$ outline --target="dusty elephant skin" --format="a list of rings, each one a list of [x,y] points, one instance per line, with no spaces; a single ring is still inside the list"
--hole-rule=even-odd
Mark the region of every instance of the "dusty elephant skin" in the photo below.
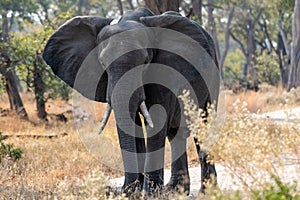
[[[184,89],[189,89],[198,107],[205,109],[209,103],[217,102],[218,98],[220,80],[213,41],[206,31],[197,24],[175,12],[167,12],[161,15],[155,15],[146,8],[140,8],[134,11],[129,11],[121,18],[117,24],[111,25],[112,19],[97,17],[75,17],[64,24],[51,36],[44,50],[43,58],[57,76],[84,96],[92,100],[108,103],[105,119],[109,117],[110,110],[114,111],[122,154],[125,174],[125,181],[121,191],[129,195],[133,192],[145,190],[150,196],[163,187],[164,150],[166,137],[170,141],[172,153],[172,161],[171,178],[165,189],[174,191],[183,186],[184,192],[189,193],[190,185],[186,149],[186,139],[190,134],[187,126],[182,103],[178,97]],[[205,191],[203,183],[209,180],[211,176],[216,176],[215,167],[207,161],[207,152],[201,150],[197,140],[195,139],[197,149],[202,169],[202,184],[201,191]],[[147,138],[144,138],[138,112],[143,113],[147,126]],[[106,125],[104,120],[101,129]]]

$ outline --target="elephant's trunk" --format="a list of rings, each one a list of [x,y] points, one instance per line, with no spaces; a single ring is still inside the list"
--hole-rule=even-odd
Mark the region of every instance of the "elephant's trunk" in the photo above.
[[[140,108],[140,104],[144,101],[142,91],[143,93],[143,88],[140,88],[133,93],[129,90],[124,89],[120,90],[114,95],[112,95],[112,105],[114,112],[118,132],[118,136],[123,160],[125,175],[125,180],[123,188],[124,190],[128,186],[134,183],[138,180],[139,184],[143,184],[143,175],[145,159],[145,153],[146,151],[144,138],[143,131],[138,118],[137,112]],[[132,95],[125,95],[127,94],[132,94]]]
[[[138,67],[132,64],[127,64],[122,62],[120,63],[115,63],[108,68],[107,67],[108,74],[107,103],[106,111],[102,120],[99,130],[100,135],[104,129],[107,122],[111,113],[112,109],[114,109],[116,121],[121,126],[123,124],[130,127],[130,126],[134,127],[132,121],[136,120],[136,113],[139,109],[141,111],[148,125],[153,129],[153,122],[151,118],[148,110],[145,103],[145,94],[142,82],[143,66]],[[132,57],[133,55],[130,54],[126,55]],[[133,120],[128,120],[131,118]]]

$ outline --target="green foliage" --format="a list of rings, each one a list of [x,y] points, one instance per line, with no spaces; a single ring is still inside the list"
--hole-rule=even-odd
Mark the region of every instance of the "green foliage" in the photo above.
[[[5,91],[5,86],[6,80],[5,82],[5,78],[0,72],[0,94],[3,94]]]
[[[242,73],[242,69],[246,61],[245,62],[245,58],[241,50],[239,49],[234,50],[236,51],[230,51],[228,54],[224,64],[224,82],[227,87],[231,88],[238,87],[240,83],[241,80],[240,79]]]
[[[35,13],[38,11],[39,7],[36,1],[37,0],[21,0],[23,1],[15,0],[1,0],[0,3],[0,9],[1,15],[7,15],[10,25],[9,23],[10,29],[13,25],[17,25],[18,29],[22,30],[23,29],[25,28],[23,22],[24,20],[33,22],[34,21],[33,17],[33,13]],[[1,22],[1,17],[0,20]]]
[[[297,185],[296,183],[292,185],[288,184],[284,184],[280,179],[280,178],[274,175],[272,175],[272,179],[273,179],[275,184],[270,184],[272,183],[267,184],[264,188],[253,190],[251,192],[251,199],[258,200],[300,200],[300,195],[298,190],[297,192]],[[206,198],[208,199],[225,200],[232,200],[249,199],[245,197],[248,194],[246,194],[238,190],[237,191],[223,192],[213,187],[211,189],[208,185],[206,193]]]
[[[269,54],[265,51],[263,54],[257,57],[257,63],[255,66],[257,73],[259,82],[263,83],[267,83],[275,86],[279,83],[280,79],[280,71],[278,61],[278,59],[275,53],[273,52]]]
[[[279,11],[281,9],[287,12],[292,12],[295,4],[295,0],[277,0],[273,1],[274,5],[278,8]]]
[[[61,81],[55,76],[51,70],[43,61],[41,55],[46,42],[49,37],[53,32],[53,29],[49,26],[46,28],[40,27],[30,32],[21,34],[14,34],[11,40],[12,56],[12,60],[16,61],[14,66],[20,79],[26,84],[27,90],[31,91],[34,87],[34,77],[37,73],[41,73],[43,77],[43,80],[46,86],[45,91],[45,97],[39,97],[46,99],[54,99],[60,97],[67,100],[69,97],[70,89]]]
[[[253,199],[258,200],[300,200],[300,196],[299,191],[297,195],[297,185],[296,183],[293,185],[284,184],[280,179],[280,178],[274,175],[272,175],[272,179],[274,180],[275,184],[275,186],[271,184],[269,184],[261,191],[253,191]]]
[[[0,163],[3,158],[7,157],[12,160],[15,161],[21,158],[22,156],[22,150],[19,148],[14,148],[13,144],[5,144],[4,142],[5,138],[2,136],[2,132],[0,130]]]

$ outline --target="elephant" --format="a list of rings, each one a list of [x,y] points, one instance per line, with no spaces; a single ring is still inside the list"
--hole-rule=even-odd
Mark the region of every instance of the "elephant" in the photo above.
[[[210,35],[197,23],[173,11],[168,11],[160,15],[154,15],[149,9],[141,7],[135,10],[126,12],[117,23],[112,23],[113,19],[93,16],[80,16],[72,18],[61,26],[49,38],[43,52],[43,58],[57,76],[85,97],[95,101],[107,103],[107,107],[101,125],[99,132],[102,132],[112,110],[115,116],[120,146],[122,154],[125,178],[121,191],[129,195],[136,191],[145,191],[151,195],[163,188],[169,190],[178,190],[181,186],[188,195],[190,188],[190,182],[186,149],[187,141],[190,131],[186,122],[187,118],[184,114],[183,103],[178,96],[188,87],[192,92],[191,98],[196,102],[198,107],[205,110],[207,105],[218,101],[220,79],[218,65],[214,43]],[[198,140],[194,138],[201,165],[201,191],[205,190],[205,183],[210,180],[212,176],[217,176],[214,164],[208,161],[208,152],[201,149]],[[166,138],[170,141],[172,154],[171,177],[167,185],[163,187],[164,163],[164,152]],[[142,113],[147,130],[147,136],[144,136],[141,120],[138,113]]]

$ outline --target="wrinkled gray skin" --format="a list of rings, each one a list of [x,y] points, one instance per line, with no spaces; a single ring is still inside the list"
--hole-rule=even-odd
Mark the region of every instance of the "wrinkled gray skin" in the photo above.
[[[198,25],[174,12],[170,12],[155,17],[148,9],[140,8],[134,11],[127,12],[116,25],[110,25],[111,19],[96,17],[76,17],[62,26],[50,37],[43,54],[44,59],[58,77],[87,97],[95,101],[106,102],[112,105],[116,119],[119,140],[123,158],[125,174],[125,180],[122,190],[128,194],[135,191],[144,189],[150,194],[163,186],[163,168],[150,172],[143,170],[157,164],[161,165],[164,161],[164,155],[156,157],[146,154],[125,155],[124,151],[139,153],[151,152],[160,149],[164,149],[165,137],[171,142],[178,133],[180,137],[176,137],[176,141],[172,143],[172,175],[166,189],[178,189],[178,186],[183,186],[185,192],[189,192],[190,186],[186,150],[186,139],[189,135],[189,130],[179,127],[181,114],[180,103],[176,95],[168,88],[155,84],[148,84],[141,87],[134,92],[130,100],[129,110],[133,122],[123,119],[123,110],[127,105],[120,94],[113,96],[112,92],[118,80],[128,71],[136,66],[146,63],[158,63],[173,67],[190,81],[199,103],[199,107],[204,108],[211,100],[207,87],[200,74],[185,60],[169,52],[157,49],[146,49],[141,46],[139,50],[132,51],[120,57],[109,66],[105,66],[105,48],[100,49],[97,55],[92,58],[94,65],[101,66],[97,69],[102,75],[94,94],[88,94],[88,86],[75,87],[75,78],[83,61],[91,50],[98,44],[116,34],[127,30],[147,27],[161,27],[178,31],[190,36],[200,44],[217,64],[213,41],[209,35]],[[166,122],[160,131],[152,137],[148,137],[146,146],[138,114],[141,101],[145,101],[148,108],[156,104],[163,106],[167,115]],[[198,143],[195,139],[197,149],[202,169],[202,183],[208,180],[212,174],[216,176],[215,166],[207,162],[207,154],[201,151]],[[153,75],[153,69],[145,68],[141,75],[132,80],[142,85],[146,79]],[[124,125],[135,131],[130,135],[126,134],[119,126]],[[129,168],[132,167],[132,159],[136,162],[137,173],[133,173]],[[159,116],[152,116],[154,125],[161,120]],[[100,75],[93,73],[85,78],[89,80]],[[193,27],[185,31],[186,24]],[[147,131],[151,134],[151,128],[147,127]],[[179,157],[177,152],[183,152]],[[201,191],[205,190],[202,184]],[[106,47],[110,47],[109,41]],[[214,90],[219,91],[218,86]],[[188,52],[188,47],[184,47]],[[127,93],[132,91],[123,91]]]

